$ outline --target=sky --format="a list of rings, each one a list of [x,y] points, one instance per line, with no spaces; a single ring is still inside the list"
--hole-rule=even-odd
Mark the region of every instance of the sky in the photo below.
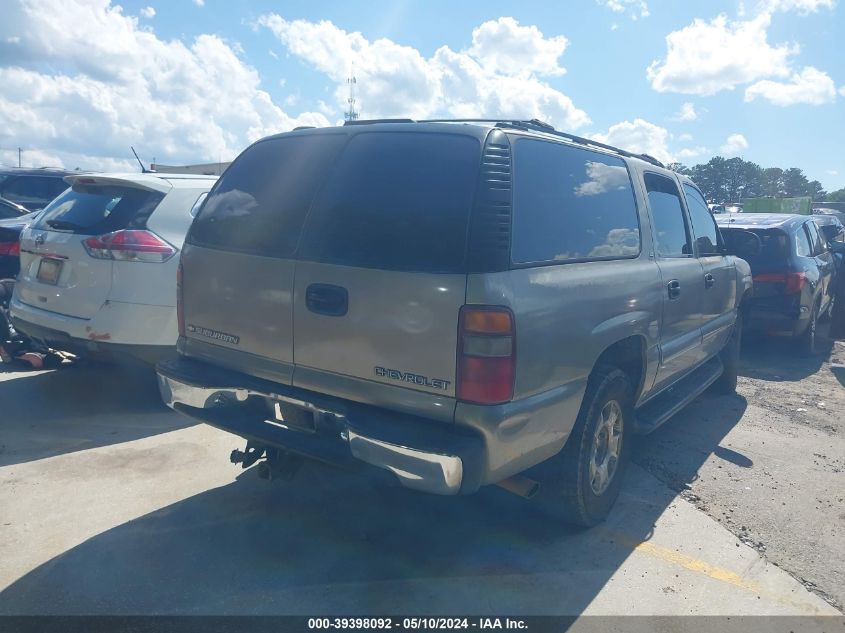
[[[145,163],[186,164],[231,160],[253,140],[301,125],[331,126],[342,122],[349,95],[348,77],[356,76],[356,108],[362,118],[397,117],[540,118],[563,130],[691,166],[715,155],[741,157],[764,166],[799,167],[830,191],[845,187],[845,7],[845,0],[588,0],[526,2],[411,0],[328,1],[128,0],[4,0],[0,28],[0,164],[16,165],[20,146],[24,166],[52,165],[111,171],[137,168],[129,148],[133,145]]]

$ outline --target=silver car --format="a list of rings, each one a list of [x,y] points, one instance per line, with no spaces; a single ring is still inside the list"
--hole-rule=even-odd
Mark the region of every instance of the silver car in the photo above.
[[[375,467],[407,487],[439,494],[466,494],[495,483],[579,525],[591,525],[604,519],[617,497],[633,434],[651,431],[711,385],[728,392],[735,389],[741,305],[752,289],[748,265],[727,253],[704,198],[691,181],[664,168],[657,160],[563,133],[537,121],[358,121],[344,127],[300,130],[259,140],[240,155],[213,188],[194,221],[182,252],[179,284],[180,358],[157,366],[163,398],[175,410],[248,439],[247,448],[231,455],[244,468],[257,462],[265,477],[291,474],[303,456],[348,466]]]

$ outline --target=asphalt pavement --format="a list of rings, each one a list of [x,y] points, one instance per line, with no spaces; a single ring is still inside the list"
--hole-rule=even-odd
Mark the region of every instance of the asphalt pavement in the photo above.
[[[576,532],[550,523],[523,500],[495,488],[466,498],[442,498],[374,485],[364,476],[309,463],[293,481],[268,483],[228,462],[229,451],[242,447],[238,438],[171,413],[159,403],[152,373],[142,369],[83,365],[55,372],[0,373],[0,614],[619,614],[836,615],[837,594],[825,572],[814,575],[821,589],[783,563],[794,557],[814,571],[820,563],[780,545],[764,548],[713,509],[744,501],[716,488],[697,488],[708,472],[729,463],[740,488],[751,471],[774,468],[766,450],[748,451],[742,443],[763,441],[755,431],[772,413],[749,400],[753,386],[743,381],[739,397],[706,397],[657,434],[644,439],[617,506],[605,526]],[[795,450],[810,432],[826,434],[831,459],[840,459],[842,430],[819,432],[818,425],[797,425]],[[842,522],[841,509],[822,505],[807,520]],[[761,492],[749,485],[744,503],[760,508]],[[799,506],[807,495],[794,492],[782,499]],[[804,465],[782,476],[807,477]],[[670,460],[673,433],[678,460]],[[823,485],[836,486],[841,479],[831,476]],[[843,553],[840,539],[832,558]],[[773,548],[782,556],[773,564]]]

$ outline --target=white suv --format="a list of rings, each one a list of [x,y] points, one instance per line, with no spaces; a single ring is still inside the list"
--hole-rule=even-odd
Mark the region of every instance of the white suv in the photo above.
[[[71,187],[48,205],[21,235],[21,266],[10,310],[15,328],[51,346],[80,354],[104,356],[125,352],[150,363],[172,351],[177,339],[176,284],[179,253],[194,214],[217,178],[208,176],[145,173],[141,174],[84,174],[65,177]]]

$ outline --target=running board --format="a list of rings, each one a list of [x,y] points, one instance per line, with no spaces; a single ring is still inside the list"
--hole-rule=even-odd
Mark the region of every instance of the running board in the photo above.
[[[636,412],[634,427],[634,432],[638,434],[646,434],[655,430],[706,390],[723,373],[723,366],[720,356],[715,356],[682,379],[663,393],[649,401]]]

